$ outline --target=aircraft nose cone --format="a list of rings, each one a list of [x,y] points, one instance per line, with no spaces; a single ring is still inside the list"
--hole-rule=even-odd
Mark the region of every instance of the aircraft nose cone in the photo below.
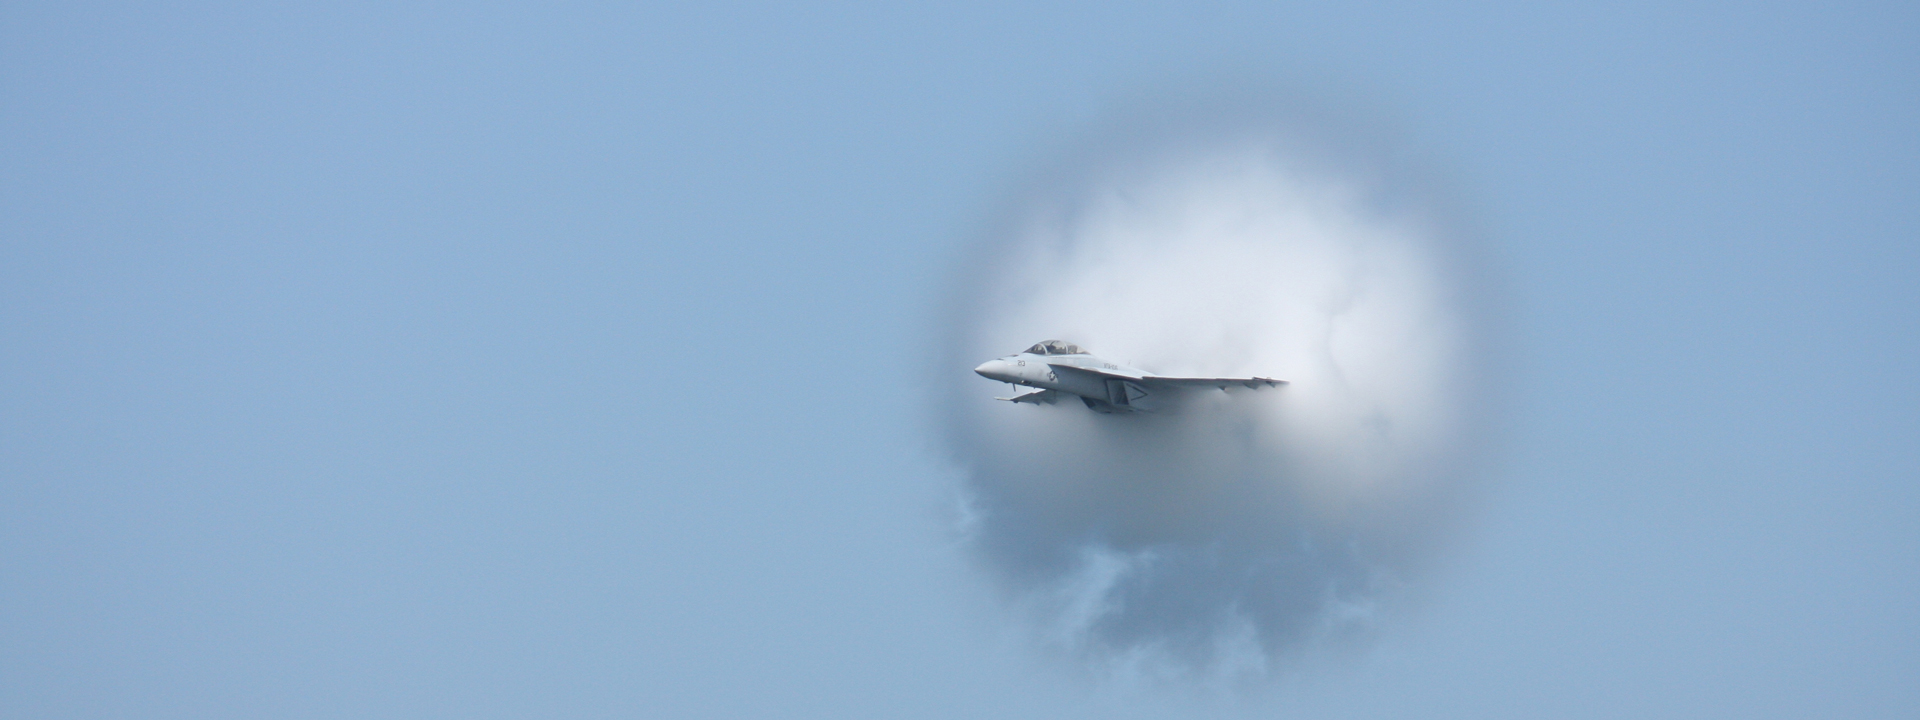
[[[1012,364],[1002,359],[996,359],[985,362],[974,369],[976,373],[986,378],[1002,382],[1014,382],[1018,380],[1017,374],[1013,371]]]

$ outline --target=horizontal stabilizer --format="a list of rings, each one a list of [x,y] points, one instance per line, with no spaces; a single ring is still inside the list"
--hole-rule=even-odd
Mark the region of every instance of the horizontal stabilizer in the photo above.
[[[1009,401],[1016,403],[1051,404],[1059,398],[1060,393],[1053,390],[1046,390],[1035,388],[1021,388],[1027,391],[1010,397],[998,397],[994,399]]]

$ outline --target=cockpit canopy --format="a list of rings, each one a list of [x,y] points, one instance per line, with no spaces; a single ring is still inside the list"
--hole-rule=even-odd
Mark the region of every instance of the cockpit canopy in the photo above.
[[[1085,350],[1075,345],[1058,340],[1047,340],[1036,344],[1023,352],[1028,354],[1041,355],[1057,355],[1088,354]]]

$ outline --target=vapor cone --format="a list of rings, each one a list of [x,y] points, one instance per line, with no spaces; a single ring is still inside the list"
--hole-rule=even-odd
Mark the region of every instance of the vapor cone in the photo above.
[[[1103,416],[1072,402],[1038,406],[993,401],[1007,389],[960,370],[944,403],[950,449],[965,472],[969,540],[988,570],[1056,645],[1093,660],[1164,672],[1268,672],[1290,652],[1367,634],[1410,588],[1449,520],[1475,437],[1475,334],[1450,235],[1431,202],[1323,149],[1282,134],[1244,133],[1089,160],[1064,183],[1019,202],[959,290],[951,367],[962,368],[1053,337],[1076,343],[1099,355],[1167,375],[1281,378],[1291,383],[1274,391],[1203,392],[1173,412]]]

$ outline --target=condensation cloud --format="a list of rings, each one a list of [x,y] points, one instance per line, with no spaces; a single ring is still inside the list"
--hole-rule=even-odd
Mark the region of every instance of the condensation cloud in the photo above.
[[[1306,125],[1274,121],[1203,132],[1161,127],[1082,154],[1013,203],[964,274],[953,303],[943,376],[952,381],[941,402],[949,449],[964,472],[968,540],[984,566],[1050,644],[1097,663],[1163,674],[1269,674],[1299,652],[1365,636],[1408,595],[1451,524],[1476,453],[1484,363],[1476,296],[1448,208],[1374,145],[1315,133]],[[1052,337],[1067,340],[1105,357],[1167,375],[1276,377],[1292,383],[1278,390],[1203,393],[1173,413],[1102,415],[1074,403],[1037,406],[994,401],[1008,388],[965,372],[974,364]]]

